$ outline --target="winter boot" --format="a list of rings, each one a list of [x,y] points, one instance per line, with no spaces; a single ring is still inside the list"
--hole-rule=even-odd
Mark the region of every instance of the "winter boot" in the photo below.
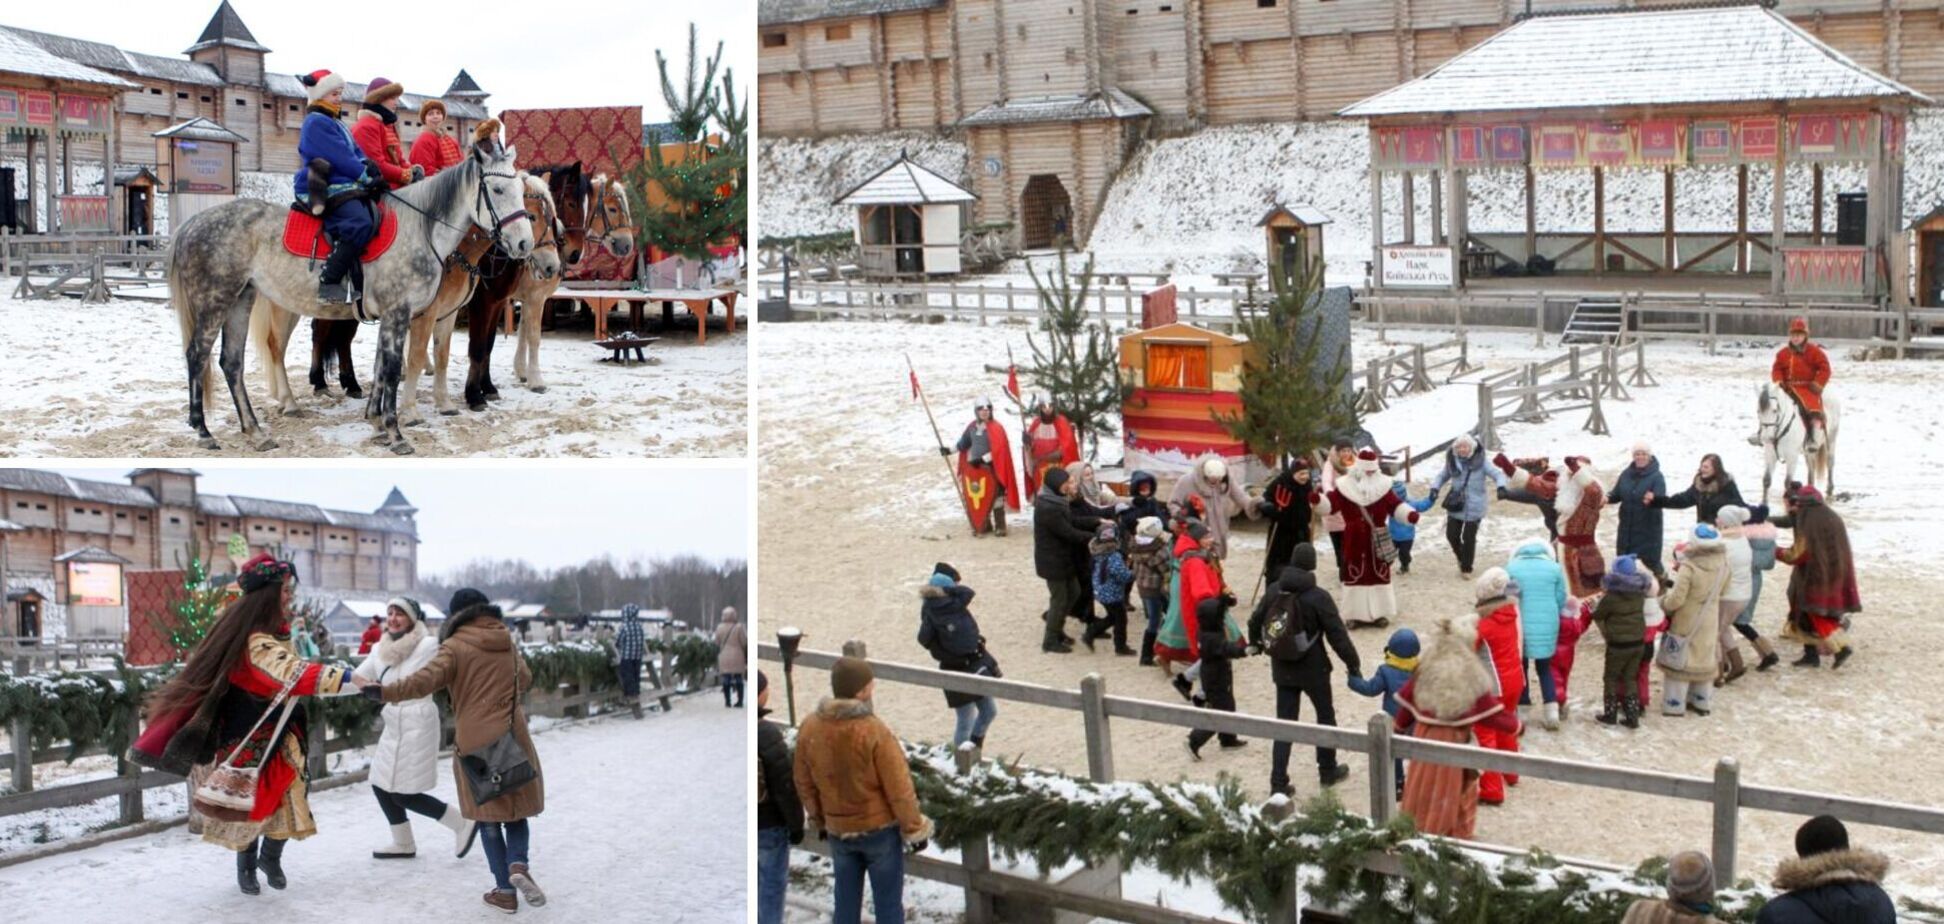
[[[517,894],[511,890],[502,891],[495,889],[484,894],[483,900],[486,905],[507,914],[517,913],[518,908],[518,901]]]
[[[1172,685],[1182,697],[1186,700],[1192,701],[1193,693],[1193,685],[1184,675],[1176,675],[1171,682]]]
[[[1640,700],[1632,695],[1623,699],[1621,724],[1626,728],[1635,729],[1639,727],[1642,713],[1642,705]]]
[[[1002,539],[1008,535],[1006,516],[1006,509],[1003,499],[993,505],[992,512],[992,519],[993,531]]]
[[[983,752],[984,744],[986,736],[982,734],[969,736],[969,741]]]
[[[1144,632],[1139,652],[1139,666],[1153,666],[1155,662],[1153,652],[1153,647],[1157,637],[1157,633],[1153,631]]]
[[[281,860],[286,840],[266,836],[261,841],[261,847],[257,864],[264,874],[265,882],[274,889],[283,890],[287,885],[287,880],[281,865]]]
[[[1618,721],[1617,717],[1618,701],[1610,694],[1604,698],[1601,711],[1594,717],[1597,722],[1607,725],[1615,725]]]
[[[252,843],[249,847],[236,852],[237,881],[240,890],[243,894],[253,896],[259,895],[261,891],[257,878],[256,844]]]
[[[639,720],[644,718],[644,712],[639,697],[634,697],[628,699],[631,714],[634,719]]]
[[[1742,677],[1748,671],[1739,648],[1731,648],[1726,654],[1727,669],[1716,682],[1716,686],[1724,686]]]
[[[1806,645],[1801,658],[1791,662],[1791,666],[1801,667],[1816,668],[1820,667],[1820,653],[1814,645]]]
[[[415,857],[415,843],[410,823],[391,824],[392,843],[372,851],[373,857],[379,859],[406,859]]]
[[[526,863],[514,863],[509,865],[509,879],[519,891],[523,899],[531,906],[538,907],[545,905],[547,898],[533,878]]]
[[[455,836],[455,856],[462,858],[468,854],[476,839],[477,823],[464,818],[456,805],[449,804],[446,810],[438,820],[443,825],[452,830]]]
[[[345,304],[355,301],[357,297],[356,289],[347,278],[354,263],[360,255],[351,248],[336,245],[325,261],[318,290],[318,301],[330,304]]]
[[[1779,664],[1779,657],[1774,650],[1773,646],[1767,638],[1758,636],[1752,643],[1761,656],[1756,671],[1765,672]]]
[[[1543,703],[1541,726],[1550,731],[1557,731],[1560,725],[1560,704],[1556,702]]]
[[[1854,647],[1850,645],[1846,645],[1835,653],[1832,663],[1832,670],[1841,668],[1846,661],[1850,658],[1854,651]]]

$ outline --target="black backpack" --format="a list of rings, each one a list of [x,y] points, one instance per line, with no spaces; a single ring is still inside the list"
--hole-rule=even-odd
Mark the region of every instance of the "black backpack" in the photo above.
[[[1302,658],[1317,641],[1312,619],[1308,618],[1301,604],[1299,594],[1280,591],[1278,597],[1271,602],[1264,628],[1265,651],[1275,660],[1296,660]]]

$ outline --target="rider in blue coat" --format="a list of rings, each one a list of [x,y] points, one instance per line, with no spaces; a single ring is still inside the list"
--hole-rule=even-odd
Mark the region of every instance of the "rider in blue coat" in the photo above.
[[[338,74],[322,69],[299,76],[309,102],[297,145],[302,166],[293,177],[297,201],[313,215],[322,215],[324,229],[333,241],[333,249],[321,273],[318,300],[329,303],[346,303],[356,300],[355,290],[344,281],[377,231],[376,216],[367,198],[354,194],[361,188],[384,188],[382,176],[369,163],[339,119],[344,81]]]

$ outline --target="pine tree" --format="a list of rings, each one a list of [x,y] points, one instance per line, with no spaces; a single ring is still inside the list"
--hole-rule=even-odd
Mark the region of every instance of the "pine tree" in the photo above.
[[[165,623],[158,618],[159,627],[167,637],[170,645],[181,655],[186,655],[199,644],[220,617],[230,601],[230,595],[225,587],[210,585],[208,568],[198,543],[192,542],[188,550],[189,556],[180,593],[171,600],[168,608],[171,618]]]
[[[1037,328],[1046,335],[1044,345],[1030,334],[1028,340],[1036,364],[1026,372],[1033,387],[1049,396],[1055,408],[1066,416],[1074,428],[1076,440],[1084,445],[1090,436],[1095,439],[1118,432],[1113,419],[1129,392],[1120,377],[1116,342],[1105,322],[1088,320],[1087,301],[1093,277],[1093,261],[1090,254],[1076,285],[1068,269],[1068,251],[1061,249],[1057,271],[1043,279],[1029,266],[1029,273],[1038,292],[1042,315]]]
[[[748,119],[747,100],[738,101],[733,85],[733,72],[724,68],[720,85],[716,81],[723,50],[721,41],[712,57],[698,58],[696,26],[690,25],[685,79],[679,89],[670,76],[668,63],[659,49],[655,53],[674,136],[651,140],[646,146],[646,157],[627,172],[627,186],[635,208],[640,245],[698,260],[708,260],[710,245],[718,246],[746,232],[746,185],[744,181]],[[684,156],[678,163],[666,163],[661,154],[662,144],[682,143]],[[721,134],[721,144],[712,150],[706,140],[712,118]],[[662,191],[663,203],[652,207],[644,197],[651,186]]]
[[[1334,356],[1322,356],[1321,299],[1322,264],[1318,259],[1289,277],[1272,270],[1273,297],[1264,308],[1246,310],[1239,325],[1254,349],[1241,375],[1241,414],[1219,418],[1228,433],[1258,452],[1272,453],[1279,461],[1311,451],[1357,428],[1358,422],[1348,390],[1343,387],[1350,368],[1347,344],[1340,346]]]

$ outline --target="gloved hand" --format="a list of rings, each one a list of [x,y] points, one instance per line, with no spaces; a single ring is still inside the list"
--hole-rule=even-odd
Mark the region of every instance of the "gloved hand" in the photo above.
[[[940,456],[949,456],[952,454],[953,450],[948,447],[942,445],[937,448]]]
[[[789,833],[788,838],[790,844],[794,846],[802,843],[805,833],[801,830],[794,830]]]
[[[928,846],[928,840],[921,839],[907,844],[907,850],[910,854],[914,854],[922,853]]]
[[[425,178],[425,171],[422,165],[413,164],[410,169],[410,178],[409,182],[416,182]]]
[[[376,683],[372,683],[361,688],[361,695],[366,699],[373,702],[379,703],[383,702],[382,686]]]
[[[1509,495],[1508,488],[1501,486],[1496,489],[1496,497],[1500,500],[1506,500]]]
[[[829,838],[827,830],[821,827],[818,827],[817,832],[818,840],[821,842],[827,842]]]
[[[1221,601],[1225,607],[1234,608],[1238,603],[1238,598],[1230,591],[1224,591],[1220,596]]]

